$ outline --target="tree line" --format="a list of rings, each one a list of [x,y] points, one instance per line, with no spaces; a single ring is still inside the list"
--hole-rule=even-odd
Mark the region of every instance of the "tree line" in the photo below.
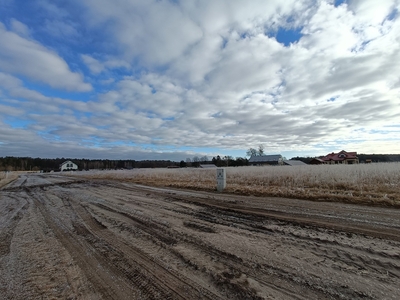
[[[198,167],[202,164],[213,164],[218,167],[237,166],[245,166],[249,165],[248,159],[240,157],[234,158],[231,156],[220,156],[218,155],[209,160],[207,156],[188,158],[179,162],[175,162],[168,160],[146,160],[138,161],[134,160],[84,159],[79,159],[57,158],[53,159],[24,157],[0,157],[0,171],[42,171],[47,172],[54,171],[58,171],[61,164],[69,159],[78,165],[79,170],[102,169],[122,169],[145,168],[189,167]],[[400,154],[358,154],[359,162],[363,163],[368,161],[373,162],[400,162]],[[301,157],[297,156],[290,159],[300,160],[308,164],[314,157]],[[255,151],[251,155],[263,155],[263,149],[257,149],[249,148]]]
[[[218,167],[235,166],[244,166],[248,165],[248,159],[239,157],[235,158],[231,156],[219,156],[219,155],[209,160],[207,156],[188,158],[184,161],[176,162],[168,160],[144,160],[140,161],[134,160],[84,159],[56,158],[52,159],[46,158],[16,157],[0,157],[0,171],[41,171],[45,172],[58,171],[60,170],[60,165],[65,161],[70,160],[76,164],[79,170],[102,169],[125,169],[144,168],[191,167],[199,167],[204,164],[213,164]]]
[[[70,160],[77,164],[79,170],[100,169],[122,169],[145,168],[160,168],[172,166],[179,166],[179,163],[173,162],[169,160],[145,160],[141,161],[131,160],[87,159],[80,159],[58,158],[53,159],[24,157],[0,157],[0,171],[45,171],[43,172],[57,171],[60,169],[60,165],[65,161]]]
[[[200,167],[200,165],[203,165],[212,164],[218,167],[235,166],[235,167],[240,166],[247,166],[248,164],[248,159],[240,157],[234,158],[231,156],[222,156],[218,155],[209,160],[207,156],[204,156],[200,158],[196,156],[192,158],[194,159],[188,158],[184,162],[183,160],[179,163],[179,167]]]

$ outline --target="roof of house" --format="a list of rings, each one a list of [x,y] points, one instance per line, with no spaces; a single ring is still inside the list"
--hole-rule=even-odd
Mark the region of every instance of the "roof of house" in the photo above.
[[[267,155],[255,156],[251,156],[249,160],[249,163],[266,162],[277,162],[282,159],[282,155],[278,154],[276,155]]]
[[[292,166],[307,165],[307,164],[302,161],[298,160],[284,160],[284,162],[283,160],[284,164]]]
[[[321,163],[325,163],[323,162],[325,161],[319,158],[313,158],[310,162],[310,163],[314,161],[317,161]]]
[[[335,153],[333,152],[321,158],[324,161],[341,161],[349,159],[357,159],[357,152],[347,152],[343,150],[337,153]]]
[[[59,166],[62,166],[66,164],[72,163],[75,164],[71,161],[69,160],[64,162]]]

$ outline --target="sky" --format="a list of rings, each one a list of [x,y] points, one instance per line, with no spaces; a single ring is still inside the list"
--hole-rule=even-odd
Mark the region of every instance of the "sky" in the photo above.
[[[248,148],[263,145],[266,154],[281,154],[286,157],[323,155],[342,150],[364,153],[400,153],[400,0],[284,0],[29,0],[0,0],[0,156],[60,157],[99,159],[161,159],[178,161],[197,156],[223,156],[244,157]]]

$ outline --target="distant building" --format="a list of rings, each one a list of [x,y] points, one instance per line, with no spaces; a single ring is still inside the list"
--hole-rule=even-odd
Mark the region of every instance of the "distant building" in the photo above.
[[[320,158],[313,158],[309,163],[309,164],[314,165],[325,164],[325,162]]]
[[[78,166],[74,163],[71,161],[66,161],[60,165],[60,171],[77,170],[78,170]]]
[[[303,165],[307,165],[307,164],[299,160],[283,160],[284,165],[297,166]]]
[[[358,164],[359,160],[357,156],[357,152],[347,152],[343,150],[335,154],[334,152],[333,152],[325,156],[321,157],[317,159],[313,159],[310,163],[311,164],[315,164],[319,161],[324,164]]]
[[[282,155],[278,154],[276,155],[269,155],[251,156],[249,160],[249,164],[254,166],[269,165],[283,165],[283,159]]]
[[[213,164],[200,164],[199,167],[202,168],[209,169],[213,169],[217,168],[217,166]]]

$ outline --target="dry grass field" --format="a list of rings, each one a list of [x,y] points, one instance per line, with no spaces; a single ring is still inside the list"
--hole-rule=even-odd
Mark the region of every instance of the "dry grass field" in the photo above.
[[[0,188],[8,184],[18,178],[19,174],[23,173],[25,172],[10,172],[8,173],[4,172],[0,172]]]
[[[391,206],[400,207],[400,163],[376,163],[374,164],[346,165],[290,166],[236,167],[226,167],[227,181],[227,187],[225,192],[243,195],[266,196],[273,196],[321,201],[336,201],[350,203]],[[182,188],[210,191],[216,190],[216,169],[199,169],[185,168],[183,169],[145,169],[102,171],[78,172],[73,175],[94,179],[108,179],[154,186]]]

